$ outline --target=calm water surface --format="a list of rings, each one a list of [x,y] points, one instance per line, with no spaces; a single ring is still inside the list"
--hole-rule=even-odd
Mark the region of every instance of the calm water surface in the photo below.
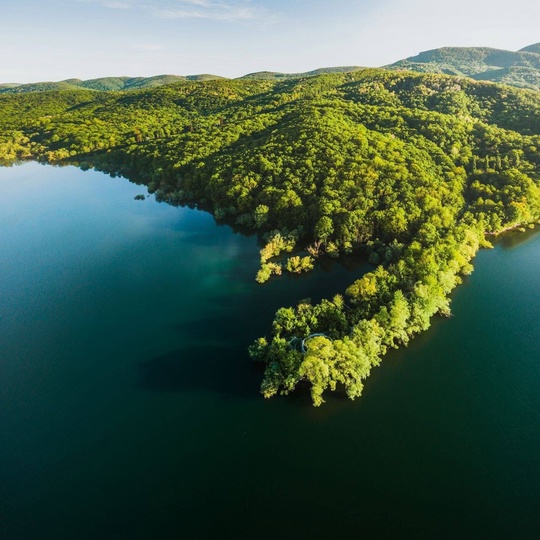
[[[354,403],[335,395],[321,409],[313,409],[306,394],[265,401],[257,394],[262,374],[248,361],[245,349],[254,338],[267,332],[275,309],[309,296],[318,299],[342,290],[369,267],[336,264],[299,279],[277,279],[264,286],[255,285],[258,249],[256,238],[241,236],[203,212],[134,199],[144,188],[94,172],[29,164],[0,170],[0,537],[8,539],[45,538],[361,538],[540,538],[540,234],[514,235],[477,257],[475,273],[454,294],[452,319],[439,320],[407,349],[390,354],[368,380],[363,397]]]

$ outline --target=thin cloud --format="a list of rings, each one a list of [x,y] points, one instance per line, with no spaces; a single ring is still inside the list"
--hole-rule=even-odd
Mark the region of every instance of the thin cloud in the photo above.
[[[78,2],[83,3],[90,3],[99,4],[104,7],[111,9],[128,9],[134,6],[134,2],[130,0],[121,1],[123,0],[118,1],[114,0],[77,0]]]
[[[189,4],[205,7],[211,7],[211,6],[213,2],[209,0],[179,0],[178,3]]]
[[[167,9],[155,9],[154,14],[160,18],[169,19],[204,19],[224,21],[237,21],[260,20],[268,15],[265,10],[252,5],[251,2],[228,2],[204,0],[181,0],[175,3],[180,7],[171,7]]]
[[[78,0],[79,2],[99,4],[103,7],[111,9],[137,9],[144,10],[156,17],[164,19],[202,19],[220,21],[244,21],[269,19],[268,11],[263,8],[255,6],[251,0],[167,0],[163,1],[149,0]]]
[[[160,51],[164,50],[164,49],[163,45],[158,44],[154,44],[148,43],[149,44],[139,43],[131,46],[131,48],[136,50],[148,52],[153,52]]]

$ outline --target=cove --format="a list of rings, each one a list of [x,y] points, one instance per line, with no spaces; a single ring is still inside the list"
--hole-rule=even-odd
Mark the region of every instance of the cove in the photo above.
[[[54,168],[32,163],[0,170],[0,531],[5,538],[214,538],[331,537],[335,535],[394,537],[535,537],[539,535],[540,367],[540,235],[509,235],[492,250],[479,252],[474,273],[453,295],[453,319],[439,319],[407,348],[388,355],[367,382],[363,396],[355,402],[329,394],[325,407],[313,410],[306,392],[265,402],[257,391],[262,374],[247,359],[246,347],[254,338],[267,333],[275,310],[309,296],[316,300],[341,291],[368,268],[358,264],[351,270],[338,263],[300,278],[276,279],[263,286],[255,284],[259,247],[254,237],[241,236],[201,211],[133,198],[147,190],[128,181],[70,167]]]

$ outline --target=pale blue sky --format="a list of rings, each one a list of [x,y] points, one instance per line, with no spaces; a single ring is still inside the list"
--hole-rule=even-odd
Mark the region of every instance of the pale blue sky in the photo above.
[[[293,72],[310,70],[319,67],[342,65],[378,66],[440,46],[489,46],[514,50],[540,41],[540,2],[536,0],[269,0],[0,0],[0,82],[24,82],[108,76],[148,76],[165,73],[178,74],[212,73],[232,77],[262,70]]]

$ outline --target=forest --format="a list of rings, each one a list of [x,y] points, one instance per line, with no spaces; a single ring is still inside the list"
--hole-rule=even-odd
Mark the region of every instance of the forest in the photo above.
[[[540,92],[448,75],[370,69],[285,79],[183,80],[150,89],[110,92],[81,88],[0,95],[0,162],[5,166],[24,159],[93,168],[143,184],[160,200],[176,205],[195,204],[212,212],[216,219],[257,231],[261,242],[260,269],[255,279],[261,283],[287,272],[309,272],[321,257],[363,252],[374,269],[316,305],[307,299],[296,306],[280,308],[267,335],[256,340],[248,351],[252,358],[266,364],[261,390],[265,397],[291,393],[301,381],[308,383],[314,405],[323,404],[326,391],[341,390],[351,399],[361,396],[364,381],[389,349],[405,346],[415,335],[429,328],[433,315],[450,315],[450,293],[473,269],[472,262],[476,252],[505,230],[530,226],[540,221]]]
[[[386,67],[393,70],[402,69],[421,72],[442,73],[453,75],[470,77],[474,79],[501,83],[522,88],[540,90],[540,43],[527,46],[517,52],[485,47],[446,47],[422,52],[418,55],[394,63]]]

